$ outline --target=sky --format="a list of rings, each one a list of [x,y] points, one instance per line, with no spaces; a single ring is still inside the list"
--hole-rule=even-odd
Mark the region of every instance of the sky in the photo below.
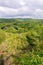
[[[0,0],[0,18],[43,18],[43,0]]]

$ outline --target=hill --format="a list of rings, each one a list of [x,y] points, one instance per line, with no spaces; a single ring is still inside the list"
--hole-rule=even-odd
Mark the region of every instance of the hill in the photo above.
[[[0,65],[43,65],[43,19],[0,19]]]

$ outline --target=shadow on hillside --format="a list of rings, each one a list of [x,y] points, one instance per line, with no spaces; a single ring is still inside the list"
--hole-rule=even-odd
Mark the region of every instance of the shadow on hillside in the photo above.
[[[0,58],[0,65],[4,65],[4,60],[2,55]]]

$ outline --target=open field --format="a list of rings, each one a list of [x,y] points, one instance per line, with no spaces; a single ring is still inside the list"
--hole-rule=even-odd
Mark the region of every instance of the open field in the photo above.
[[[0,65],[43,65],[43,19],[0,19]]]

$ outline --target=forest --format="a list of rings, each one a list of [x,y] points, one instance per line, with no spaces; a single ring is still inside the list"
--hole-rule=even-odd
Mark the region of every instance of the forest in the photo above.
[[[15,18],[10,19],[6,19],[2,18],[2,20],[0,17],[0,65],[43,65],[43,19],[33,19],[29,18],[31,19],[27,18],[21,19],[22,18],[13,19]]]

